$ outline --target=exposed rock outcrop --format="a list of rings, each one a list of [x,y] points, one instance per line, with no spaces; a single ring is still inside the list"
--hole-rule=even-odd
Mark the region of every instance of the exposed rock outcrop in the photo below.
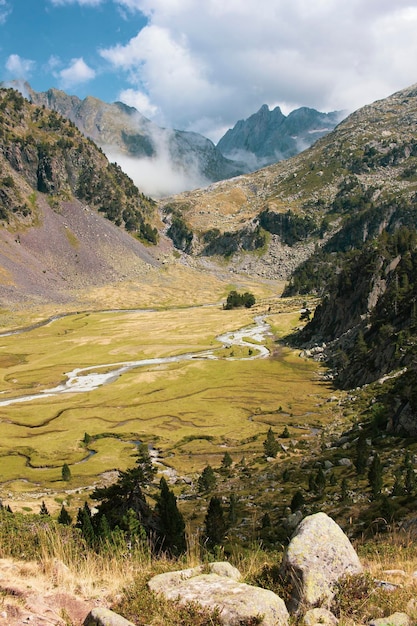
[[[358,557],[348,538],[334,521],[324,513],[318,513],[307,517],[302,521],[296,530],[284,556],[282,564],[282,572],[291,580],[292,588],[291,610],[299,611],[304,608],[320,606],[328,604],[334,595],[333,585],[344,575],[360,573],[363,569]]]
[[[237,626],[245,620],[263,617],[262,626],[286,626],[290,617],[282,599],[271,591],[242,583],[235,580],[240,576],[238,571],[225,563],[216,563],[209,566],[210,573],[202,573],[202,568],[194,568],[183,571],[161,574],[151,579],[148,584],[152,591],[163,594],[166,598],[184,603],[190,602],[197,602],[201,605],[213,609],[217,607],[220,612],[220,618],[225,626]]]

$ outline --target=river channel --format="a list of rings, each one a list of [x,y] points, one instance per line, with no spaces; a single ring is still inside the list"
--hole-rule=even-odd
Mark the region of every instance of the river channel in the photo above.
[[[65,373],[65,381],[56,386],[34,394],[20,396],[0,401],[0,407],[69,393],[83,393],[92,391],[103,385],[112,383],[124,373],[130,370],[142,367],[173,363],[185,361],[211,359],[215,360],[219,358],[214,353],[220,349],[219,348],[167,357],[143,359],[134,361],[102,364],[85,368],[77,368]],[[227,332],[215,338],[225,347],[239,346],[250,348],[250,355],[246,357],[240,357],[240,360],[248,360],[269,357],[269,351],[263,343],[270,332],[270,327],[263,316],[257,316],[254,320],[254,324],[235,331]],[[226,357],[232,359],[236,361],[236,357]],[[25,332],[26,328],[18,332]]]

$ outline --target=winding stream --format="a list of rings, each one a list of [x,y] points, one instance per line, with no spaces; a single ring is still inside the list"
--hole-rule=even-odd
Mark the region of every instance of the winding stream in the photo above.
[[[66,380],[58,385],[35,394],[25,395],[0,401],[0,406],[7,406],[13,404],[70,393],[83,393],[92,391],[103,385],[112,383],[127,371],[141,367],[195,360],[211,359],[216,360],[220,357],[215,356],[214,352],[220,349],[219,348],[168,357],[154,358],[123,362],[103,364],[84,368],[77,368],[65,374]],[[263,342],[270,331],[270,326],[265,320],[265,316],[258,316],[254,320],[255,324],[238,330],[225,333],[215,338],[226,347],[237,346],[249,348],[254,353],[249,356],[240,358],[239,360],[249,360],[269,357],[269,350],[261,343],[252,343],[252,341]],[[228,360],[235,360],[235,357],[228,357]],[[111,370],[104,373],[99,370]],[[24,332],[23,328],[20,332]]]

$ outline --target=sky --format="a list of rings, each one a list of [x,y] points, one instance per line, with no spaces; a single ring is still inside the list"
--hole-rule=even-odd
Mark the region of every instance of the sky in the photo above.
[[[55,87],[82,98],[90,94],[107,102],[121,100],[161,126],[199,132],[215,142],[240,119],[246,119],[264,104],[274,107],[279,105],[286,114],[300,106],[309,106],[321,111],[344,110],[351,111],[417,82],[417,0],[0,0],[0,80],[26,79],[37,92]]]

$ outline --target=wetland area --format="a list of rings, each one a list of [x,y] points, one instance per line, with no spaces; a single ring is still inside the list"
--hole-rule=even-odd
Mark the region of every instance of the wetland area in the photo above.
[[[176,476],[194,476],[208,464],[219,465],[226,450],[236,458],[260,455],[265,434],[270,426],[278,432],[285,426],[297,437],[313,436],[334,417],[334,407],[327,403],[332,390],[324,378],[321,364],[302,358],[279,340],[299,323],[299,303],[289,302],[277,306],[266,300],[252,309],[223,310],[221,305],[192,306],[188,308],[113,310],[65,314],[0,337],[0,418],[3,434],[0,452],[1,498],[24,503],[43,494],[83,493],[115,472],[133,466],[136,441],[146,442],[157,456],[159,469]],[[62,467],[66,462],[72,471],[70,485],[62,480]]]

